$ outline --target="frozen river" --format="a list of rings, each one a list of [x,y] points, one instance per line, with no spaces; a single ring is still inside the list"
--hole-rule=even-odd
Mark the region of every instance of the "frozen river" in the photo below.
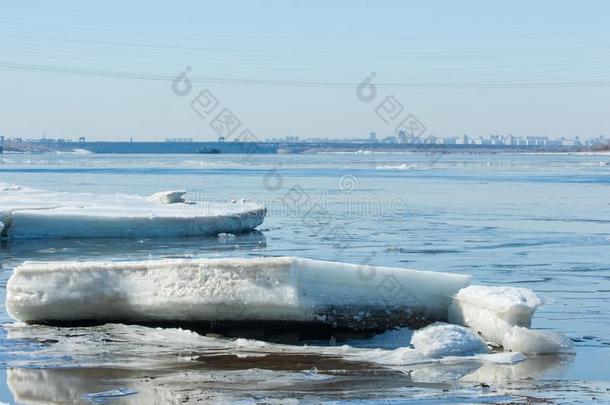
[[[360,154],[279,155],[128,155],[0,155],[0,182],[56,191],[148,195],[161,190],[184,189],[195,199],[228,200],[246,198],[268,206],[266,221],[254,233],[201,238],[113,239],[10,241],[0,244],[0,302],[4,303],[6,283],[14,267],[27,260],[138,260],[168,258],[288,256],[467,274],[479,284],[529,287],[546,301],[534,318],[533,327],[566,333],[575,343],[576,355],[535,356],[514,364],[500,364],[471,359],[394,366],[373,360],[393,349],[409,346],[410,332],[403,330],[376,338],[337,337],[296,344],[279,344],[217,336],[202,336],[184,330],[118,325],[70,328],[14,325],[2,305],[0,320],[0,402],[45,403],[91,402],[88,393],[124,388],[137,392],[114,400],[118,403],[186,402],[199,400],[285,403],[287,398],[296,401],[354,403],[385,400],[389,403],[423,399],[431,403],[462,402],[519,402],[547,399],[553,402],[610,402],[610,166],[610,155],[558,154]],[[405,294],[385,285],[385,294]]]

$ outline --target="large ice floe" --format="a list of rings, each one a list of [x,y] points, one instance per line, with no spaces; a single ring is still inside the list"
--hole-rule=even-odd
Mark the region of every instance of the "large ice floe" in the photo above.
[[[252,202],[232,200],[225,203],[206,201],[189,203],[184,197],[186,190],[173,190],[156,193],[149,197],[122,194],[104,195],[81,193],[53,192],[0,183],[0,237],[7,239],[84,238],[143,237],[166,237],[212,235],[220,233],[238,233],[253,229],[263,222],[267,209],[262,205]]]
[[[7,313],[15,319],[29,323],[53,323],[117,322],[150,324],[166,322],[182,323],[248,322],[252,325],[274,322],[289,330],[297,323],[313,328],[320,327],[348,330],[382,330],[407,326],[417,328],[430,325],[414,332],[411,343],[415,348],[403,347],[385,354],[387,363],[400,362],[411,356],[431,358],[459,355],[495,356],[488,353],[488,345],[511,351],[538,354],[571,351],[571,341],[560,334],[529,329],[534,312],[542,301],[530,290],[512,287],[469,286],[470,276],[398,268],[363,266],[290,257],[263,257],[244,259],[203,259],[181,260],[172,259],[135,262],[27,262],[16,268],[7,285]],[[389,279],[393,288],[387,289]]]
[[[322,324],[337,328],[382,330],[393,326],[422,325],[435,320],[446,320],[451,297],[470,282],[469,276],[394,268],[365,266],[288,257],[245,259],[198,259],[188,260],[172,259],[136,262],[27,262],[16,268],[7,285],[7,311],[14,319],[29,322],[79,321],[115,321],[138,322],[173,321],[203,322],[212,321],[290,321]],[[384,288],[383,280],[389,280],[404,291],[398,296],[390,296]]]

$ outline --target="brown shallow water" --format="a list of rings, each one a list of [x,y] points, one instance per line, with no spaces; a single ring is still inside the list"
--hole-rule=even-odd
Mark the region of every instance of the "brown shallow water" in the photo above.
[[[421,365],[403,372],[390,370],[365,363],[350,362],[337,358],[307,354],[271,354],[249,357],[242,357],[230,354],[198,355],[194,362],[153,370],[137,370],[126,368],[99,368],[7,369],[7,386],[18,403],[92,403],[87,394],[122,388],[133,389],[135,394],[112,399],[112,403],[149,404],[174,403],[314,403],[326,402],[339,403],[403,403],[413,401],[437,403],[562,403],[610,401],[610,384],[573,381],[569,383],[554,380],[536,381],[535,376],[541,369],[555,367],[560,360],[553,358],[539,358],[520,365],[520,378],[504,381],[501,388],[497,384],[478,382],[476,373],[495,373],[492,369],[482,370],[478,362],[459,362],[448,367],[454,376],[463,375],[462,379],[445,382],[431,382],[426,380],[439,379],[439,374],[447,373],[447,366]]]

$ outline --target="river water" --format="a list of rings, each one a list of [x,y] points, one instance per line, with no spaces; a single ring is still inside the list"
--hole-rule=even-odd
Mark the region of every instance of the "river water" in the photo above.
[[[3,242],[0,248],[0,301],[4,303],[6,283],[14,267],[26,260],[134,260],[169,257],[239,257],[281,255],[468,274],[479,284],[520,286],[534,289],[546,302],[535,315],[533,327],[566,333],[575,343],[576,355],[532,357],[518,364],[491,364],[469,360],[387,367],[352,356],[359,350],[383,351],[409,345],[408,330],[378,339],[315,341],[295,346],[216,336],[201,336],[186,330],[117,325],[71,328],[14,325],[2,305],[0,315],[0,403],[91,403],[90,393],[126,387],[136,392],[110,401],[118,403],[160,403],[197,401],[258,403],[317,402],[349,403],[426,401],[431,403],[552,401],[560,403],[610,401],[610,165],[610,154],[475,154],[363,153],[292,155],[152,155],[0,154],[0,182],[59,191],[148,195],[165,189],[187,189],[192,198],[226,201],[240,197],[265,203],[270,210],[258,233],[186,239],[22,241]]]

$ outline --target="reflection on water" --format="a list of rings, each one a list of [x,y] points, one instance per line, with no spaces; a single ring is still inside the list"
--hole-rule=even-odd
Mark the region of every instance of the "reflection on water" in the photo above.
[[[379,365],[378,360],[391,351],[374,348],[330,345],[326,342],[311,342],[307,345],[283,345],[243,339],[232,339],[200,335],[186,330],[153,328],[115,324],[97,326],[64,328],[42,326],[4,325],[7,337],[0,339],[0,348],[12,358],[6,382],[15,399],[23,403],[75,403],[89,401],[85,394],[124,388],[134,389],[138,394],[123,400],[129,403],[159,403],[159,398],[168,403],[179,403],[187,400],[234,401],[253,397],[280,400],[297,392],[311,400],[356,398],[373,400],[383,391],[385,397],[442,396],[486,382],[492,384],[513,381],[527,384],[559,373],[573,362],[573,356],[533,356],[515,364],[496,364],[470,357],[439,360],[415,358],[400,365]],[[482,395],[486,392],[472,392],[468,395]],[[358,340],[353,343],[358,346],[362,341]],[[399,338],[407,334],[396,334]]]
[[[397,372],[361,363],[350,363],[340,359],[309,354],[297,356],[285,353],[248,357],[246,364],[240,364],[241,358],[231,355],[207,356],[205,361],[164,370],[133,370],[121,368],[99,368],[37,369],[17,368],[9,369],[7,375],[7,385],[18,402],[26,404],[43,403],[90,403],[87,394],[122,388],[127,388],[137,391],[136,395],[124,398],[126,402],[135,404],[176,403],[199,400],[216,401],[236,401],[256,398],[280,402],[296,392],[310,400],[324,400],[358,398],[362,400],[378,398],[380,391],[388,398],[404,398],[438,396],[448,397],[449,393],[469,386],[462,382],[488,382],[491,375],[518,381],[541,378],[548,370],[565,365],[566,359],[554,355],[528,359],[519,364],[503,365],[470,361],[449,364],[417,365],[407,373]],[[473,391],[472,395],[483,395],[486,393]],[[479,374],[483,379],[474,378]]]
[[[203,254],[228,253],[234,250],[244,250],[248,251],[265,248],[266,240],[263,232],[257,231],[253,231],[236,235],[228,234],[211,237],[122,239],[104,239],[98,238],[78,240],[74,239],[44,240],[24,240],[0,241],[0,260],[7,262],[12,259],[16,261],[27,260],[144,260],[149,258],[196,257]]]
[[[573,364],[574,356],[570,355],[542,355],[529,357],[525,361],[510,365],[485,363],[476,370],[461,377],[461,381],[468,382],[477,382],[494,383],[513,380],[531,380],[542,379],[547,375],[552,373],[557,374]]]
[[[92,404],[91,398],[87,398],[87,394],[95,393],[120,388],[126,385],[135,390],[137,394],[129,397],[128,402],[132,404],[146,404],[179,403],[176,396],[167,390],[149,383],[149,377],[145,373],[127,370],[116,369],[10,369],[7,372],[7,384],[16,402],[26,404]]]

